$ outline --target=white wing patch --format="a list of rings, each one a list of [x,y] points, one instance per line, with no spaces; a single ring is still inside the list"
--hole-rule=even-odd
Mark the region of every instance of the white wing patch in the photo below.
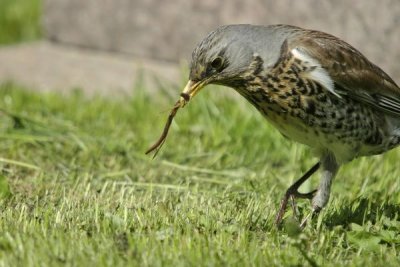
[[[319,83],[323,86],[329,91],[333,94],[340,98],[342,97],[335,91],[335,90],[333,81],[326,70],[322,67],[318,61],[300,50],[299,48],[295,48],[291,50],[291,52],[294,57],[300,60],[306,65],[309,67],[314,67],[314,69],[313,69],[307,73],[308,77],[313,80]]]

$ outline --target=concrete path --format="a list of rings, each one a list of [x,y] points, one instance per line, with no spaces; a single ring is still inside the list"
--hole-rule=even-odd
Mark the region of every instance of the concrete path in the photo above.
[[[46,41],[6,47],[0,47],[0,83],[11,81],[42,91],[54,91],[67,92],[74,88],[81,88],[89,95],[94,93],[99,94],[131,93],[137,85],[141,83],[149,90],[165,89],[181,87],[184,82],[183,72],[177,65],[158,61],[142,60],[126,55],[82,49],[53,44]],[[175,88],[172,93],[178,92],[181,88]]]

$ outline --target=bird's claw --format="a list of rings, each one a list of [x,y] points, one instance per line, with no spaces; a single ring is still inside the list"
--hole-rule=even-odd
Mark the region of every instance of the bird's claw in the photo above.
[[[315,195],[318,190],[314,190],[308,193],[301,193],[297,191],[297,188],[295,191],[290,188],[289,188],[281,202],[281,205],[275,220],[276,225],[278,225],[278,226],[282,223],[283,217],[285,213],[289,199],[290,199],[292,210],[293,208],[293,213],[295,218],[299,221],[298,210],[295,199],[298,198],[312,199]],[[306,223],[306,221],[310,215],[309,215],[301,222],[300,226]]]
[[[280,208],[275,219],[275,222],[278,227],[280,226],[289,200],[291,198],[292,206],[295,215],[297,218],[297,208],[295,204],[295,198],[303,198],[312,199],[317,191],[318,190],[313,190],[313,191],[305,194],[303,193],[298,192],[299,187],[314,173],[318,170],[320,166],[320,162],[318,162],[293,184],[288,188],[281,202]]]

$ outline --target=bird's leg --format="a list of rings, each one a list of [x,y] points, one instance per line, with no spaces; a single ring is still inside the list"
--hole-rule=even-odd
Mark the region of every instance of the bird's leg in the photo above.
[[[312,199],[312,210],[309,215],[304,218],[300,225],[303,228],[306,224],[309,218],[316,216],[327,203],[329,199],[332,182],[339,168],[339,164],[336,161],[335,157],[331,154],[327,154],[322,157],[321,162],[322,172],[321,177],[321,181],[318,188],[317,192]]]
[[[315,189],[314,191],[307,193],[302,193],[298,192],[299,187],[314,173],[318,170],[320,166],[320,162],[318,162],[310,169],[299,179],[293,184],[288,188],[281,202],[280,208],[276,217],[275,222],[278,226],[281,222],[287,206],[289,199],[292,199],[292,207],[294,208],[294,212],[296,212],[296,210],[294,202],[294,198],[306,198],[311,199],[313,198],[316,191]]]

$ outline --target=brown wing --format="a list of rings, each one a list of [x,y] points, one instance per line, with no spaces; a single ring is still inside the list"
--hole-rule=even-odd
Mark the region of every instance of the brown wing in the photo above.
[[[345,95],[357,101],[371,106],[385,113],[400,116],[400,89],[392,79],[382,70],[377,66],[371,62],[357,50],[345,42],[331,35],[317,31],[311,31],[305,30],[290,41],[290,48],[298,47],[310,56],[318,61],[321,65],[328,73],[335,84],[335,92],[341,95]]]

